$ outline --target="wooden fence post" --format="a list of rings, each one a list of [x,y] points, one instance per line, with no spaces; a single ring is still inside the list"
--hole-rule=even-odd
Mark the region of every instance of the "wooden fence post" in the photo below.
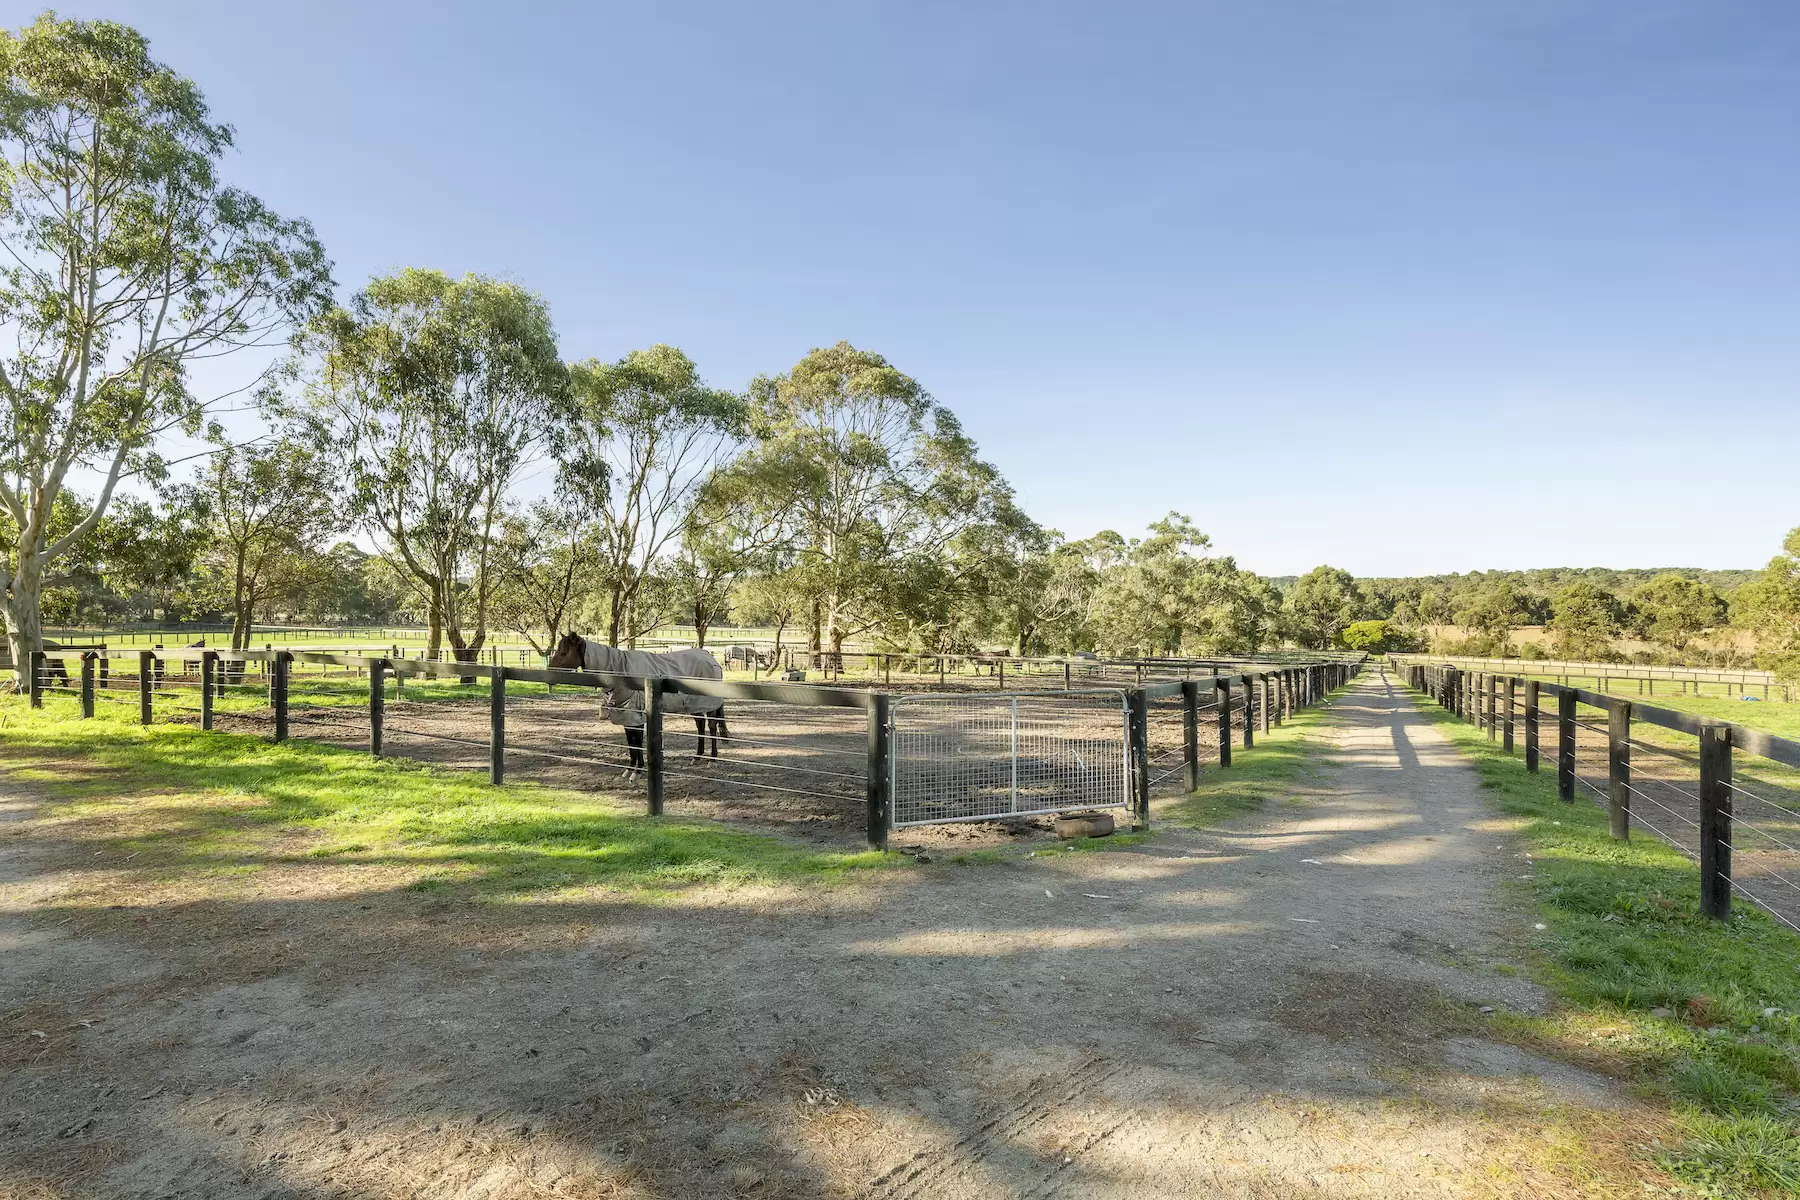
[[[651,816],[663,815],[664,804],[663,721],[664,708],[659,679],[645,678],[640,681],[644,691],[644,747],[648,811]]]
[[[378,758],[382,756],[385,700],[385,676],[388,666],[388,659],[377,659],[372,661],[369,668],[370,694],[369,698],[370,752],[372,756]]]
[[[1608,742],[1609,782],[1608,803],[1609,831],[1612,837],[1622,840],[1629,838],[1630,790],[1630,707],[1627,702],[1619,701],[1608,706]]]
[[[887,849],[890,818],[890,790],[892,751],[891,726],[891,697],[886,693],[876,692],[869,696],[866,795],[866,838],[871,847],[883,851]]]
[[[1183,732],[1183,760],[1186,771],[1187,789],[1190,793],[1199,787],[1198,718],[1197,719],[1199,686],[1198,681],[1184,680],[1181,685]]]
[[[1504,682],[1503,738],[1502,749],[1510,755],[1514,750],[1515,742],[1515,715],[1517,678],[1508,675]]]
[[[80,686],[81,706],[81,713],[84,720],[95,716],[95,675],[99,651],[85,651],[81,658],[81,682]]]
[[[153,664],[154,656],[150,650],[139,651],[138,690],[139,694],[140,724],[147,726],[153,723]]]
[[[496,785],[504,783],[506,695],[507,667],[493,667],[490,677],[490,783]]]
[[[1271,702],[1271,677],[1268,673],[1264,673],[1259,676],[1260,710],[1260,731],[1266,736],[1270,729],[1271,716],[1270,712]]]
[[[1558,693],[1558,797],[1565,802],[1573,802],[1575,789],[1576,745],[1576,697],[1573,689],[1565,688]]]
[[[1228,768],[1231,764],[1232,746],[1232,738],[1230,710],[1231,706],[1231,685],[1228,677],[1215,677],[1215,693],[1217,698],[1218,750],[1219,766]]]
[[[1486,731],[1489,741],[1495,740],[1497,733],[1497,716],[1499,684],[1499,677],[1490,673],[1485,678],[1486,687],[1484,701],[1486,713]]]
[[[283,743],[288,737],[289,684],[293,652],[283,650],[275,654],[270,673],[271,694],[274,724],[274,741]]]
[[[1524,718],[1525,732],[1525,765],[1528,772],[1537,772],[1539,768],[1540,747],[1539,740],[1539,681],[1528,679],[1525,683]]]
[[[1729,726],[1708,726],[1701,730],[1699,750],[1701,807],[1700,838],[1701,906],[1705,916],[1722,921],[1729,918],[1731,904],[1732,852],[1731,842],[1732,814],[1731,782],[1732,774],[1732,746]]]
[[[214,712],[217,682],[218,655],[216,651],[208,650],[203,652],[201,660],[201,726],[203,730],[212,730],[214,726]]]
[[[1134,688],[1127,691],[1128,727],[1132,769],[1131,773],[1133,824],[1136,829],[1147,828],[1149,819],[1150,789],[1150,773],[1147,740],[1147,698],[1142,690]]]
[[[42,650],[34,650],[27,653],[26,670],[27,676],[26,689],[30,708],[42,709],[43,676],[46,670],[47,654]]]
[[[1242,745],[1247,749],[1254,746],[1255,703],[1256,689],[1250,676],[1246,675],[1242,678],[1243,702],[1243,720]]]

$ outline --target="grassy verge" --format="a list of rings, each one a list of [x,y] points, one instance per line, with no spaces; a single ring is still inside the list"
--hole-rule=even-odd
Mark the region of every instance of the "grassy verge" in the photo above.
[[[0,785],[11,782],[50,799],[44,815],[58,838],[108,862],[131,862],[132,870],[168,880],[190,874],[252,873],[276,864],[324,860],[375,865],[397,872],[413,887],[455,887],[492,895],[590,886],[662,889],[705,883],[827,878],[901,859],[894,855],[828,852],[714,823],[637,815],[635,797],[610,798],[525,784],[490,787],[481,776],[303,742],[275,745],[260,739],[173,725],[139,726],[103,716],[81,722],[67,703],[32,712],[16,700],[0,705]]]
[[[1559,997],[1559,1010],[1545,1018],[1510,1017],[1503,1025],[1519,1038],[1633,1082],[1645,1095],[1667,1099],[1686,1140],[1656,1153],[1661,1166],[1701,1196],[1800,1195],[1800,939],[1759,911],[1740,904],[1729,923],[1712,922],[1698,911],[1698,871],[1686,858],[1651,836],[1618,843],[1608,836],[1604,810],[1582,799],[1566,804],[1556,797],[1554,770],[1528,774],[1521,756],[1508,755],[1483,735],[1421,697],[1419,707],[1473,762],[1497,809],[1517,819],[1534,870],[1523,884],[1541,908],[1544,934],[1535,951],[1537,977]]]
[[[1294,787],[1315,770],[1316,729],[1328,718],[1328,704],[1305,708],[1284,724],[1256,737],[1256,744],[1250,748],[1234,747],[1232,767],[1223,770],[1215,766],[1201,771],[1199,788],[1155,810],[1155,819],[1184,827],[1201,828],[1215,825],[1260,809],[1272,800],[1295,803]]]

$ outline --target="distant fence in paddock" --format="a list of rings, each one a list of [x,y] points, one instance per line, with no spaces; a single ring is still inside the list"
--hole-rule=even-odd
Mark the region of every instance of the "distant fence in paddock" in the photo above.
[[[1539,771],[1545,718],[1552,722],[1559,797],[1570,803],[1583,788],[1607,809],[1611,836],[1626,840],[1635,824],[1646,828],[1699,865],[1701,911],[1719,921],[1728,918],[1734,891],[1800,933],[1800,777],[1783,770],[1800,768],[1800,743],[1736,724],[1661,708],[1606,693],[1517,676],[1466,670],[1450,664],[1426,664],[1393,655],[1390,666],[1446,710],[1478,726],[1510,753],[1522,738],[1525,768]],[[1666,746],[1633,734],[1640,725],[1694,738],[1691,750],[1680,740]],[[1773,771],[1735,759],[1737,750],[1776,765]],[[1604,714],[1604,724],[1583,717],[1583,708]]]
[[[1236,715],[1247,748],[1257,731],[1326,696],[1360,670],[1360,660],[1313,662],[1110,690],[1120,724],[1095,736],[1093,690],[961,695],[1007,712],[1004,732],[992,713],[943,708],[925,742],[908,741],[922,729],[909,716],[957,696],[899,696],[884,690],[788,683],[623,676],[597,672],[282,649],[232,651],[188,648],[80,651],[78,673],[68,671],[75,652],[36,651],[29,675],[29,704],[41,708],[47,695],[73,695],[87,719],[104,705],[125,707],[140,725],[175,718],[208,730],[249,724],[284,742],[299,728],[322,742],[363,745],[376,757],[391,756],[393,736],[422,739],[465,761],[480,752],[491,783],[504,782],[509,760],[613,768],[637,765],[598,739],[612,713],[606,688],[642,692],[641,766],[648,813],[663,813],[669,778],[686,780],[709,795],[799,797],[817,811],[845,820],[858,808],[869,844],[885,848],[890,830],[917,824],[1002,818],[1112,806],[1129,809],[1133,825],[1147,827],[1153,788],[1178,775],[1197,788],[1204,757],[1200,713],[1217,709],[1216,762],[1230,766]],[[713,746],[706,770],[685,767],[667,748],[668,696],[716,697],[733,703],[733,730]],[[1152,711],[1174,700],[1182,731],[1172,748],[1152,754]],[[1102,746],[1119,760],[1089,763],[1089,752]]]
[[[1713,688],[1718,695],[1753,695],[1765,700],[1796,701],[1795,689],[1777,678],[1773,672],[1762,670],[1688,667],[1578,661],[1400,654],[1389,656],[1391,660],[1406,665],[1451,665],[1466,670],[1494,671],[1550,680],[1564,686],[1574,686],[1584,680],[1594,680],[1594,690],[1608,692],[1635,685],[1635,694],[1655,696],[1657,683],[1664,684],[1666,695],[1685,694],[1703,695],[1702,688]]]

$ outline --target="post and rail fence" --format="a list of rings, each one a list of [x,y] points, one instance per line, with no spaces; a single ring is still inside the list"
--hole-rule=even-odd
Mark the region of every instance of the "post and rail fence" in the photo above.
[[[1444,656],[1408,653],[1389,655],[1390,660],[1407,666],[1427,664],[1539,679],[1571,687],[1592,679],[1593,690],[1613,694],[1625,689],[1647,698],[1656,696],[1658,683],[1663,685],[1665,695],[1703,695],[1748,696],[1767,701],[1796,702],[1800,694],[1769,670],[1692,667],[1565,660]]]
[[[1700,909],[1720,921],[1729,917],[1734,892],[1800,932],[1800,775],[1800,744],[1756,729],[1655,706],[1603,692],[1518,676],[1417,661],[1417,656],[1390,656],[1387,663],[1415,689],[1514,752],[1516,727],[1523,730],[1524,767],[1538,772],[1547,720],[1553,737],[1558,798],[1571,803],[1583,787],[1606,809],[1610,836],[1625,840],[1641,825],[1697,863],[1700,873]],[[1644,726],[1695,739],[1690,752],[1681,738],[1645,737]],[[1772,769],[1738,761],[1738,753],[1774,764]],[[1583,717],[1583,708],[1604,714],[1605,722]]]
[[[46,694],[73,695],[84,719],[96,716],[101,704],[135,707],[134,721],[146,726],[173,713],[205,730],[253,722],[275,742],[287,741],[296,727],[321,729],[325,741],[361,743],[376,757],[392,756],[395,733],[482,752],[490,782],[505,781],[509,752],[534,759],[641,770],[648,813],[663,813],[668,779],[698,777],[669,759],[663,734],[669,699],[677,695],[739,701],[775,714],[766,737],[734,731],[712,745],[713,760],[782,773],[773,777],[815,787],[711,776],[704,786],[811,797],[847,810],[854,786],[868,843],[885,849],[894,820],[895,726],[907,698],[882,689],[686,678],[643,678],[584,671],[292,649],[221,650],[186,648],[83,650],[77,681],[60,651],[35,651],[28,676],[29,705],[42,708]],[[1179,775],[1190,791],[1200,784],[1202,761],[1199,714],[1205,707],[1218,707],[1217,765],[1231,765],[1234,736],[1251,749],[1257,733],[1324,699],[1361,669],[1361,659],[1331,659],[1100,690],[1118,697],[1124,717],[1114,746],[1124,759],[1120,801],[1135,827],[1148,827],[1152,790]],[[990,795],[959,813],[954,795],[937,804],[943,820],[975,820],[1038,813],[1020,766],[1041,775],[1055,730],[1029,729],[1022,749],[1018,709],[1097,692],[1022,691],[1011,702],[1011,810],[994,811]],[[392,705],[429,681],[463,687],[449,698],[486,703],[481,725],[397,726]],[[617,707],[606,698],[617,693],[639,694],[642,737],[628,762],[593,744],[593,734]],[[1150,714],[1168,701],[1181,705],[1181,737],[1172,748],[1153,753]],[[593,695],[599,706],[566,716],[549,697]],[[575,741],[544,745],[543,731],[558,722],[576,728]],[[862,715],[860,736],[841,723],[826,729],[831,710]],[[979,748],[967,737],[948,745],[945,762],[953,763]],[[1062,791],[1069,810],[1089,808],[1091,793],[1076,787]],[[509,710],[539,743],[513,745]],[[531,708],[509,707],[527,698],[510,685],[533,685]],[[793,753],[750,760],[760,747]],[[450,704],[408,704],[407,710],[448,709]],[[983,691],[969,696],[985,702],[1008,700]],[[297,689],[295,670],[314,671]],[[1063,756],[1088,769],[1081,754]]]

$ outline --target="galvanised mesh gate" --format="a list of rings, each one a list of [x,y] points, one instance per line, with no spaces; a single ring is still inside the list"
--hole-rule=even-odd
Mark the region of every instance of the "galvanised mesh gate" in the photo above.
[[[908,696],[896,698],[892,707],[891,826],[896,827],[1127,806],[1131,800],[1125,692],[1116,690],[1010,694]]]

